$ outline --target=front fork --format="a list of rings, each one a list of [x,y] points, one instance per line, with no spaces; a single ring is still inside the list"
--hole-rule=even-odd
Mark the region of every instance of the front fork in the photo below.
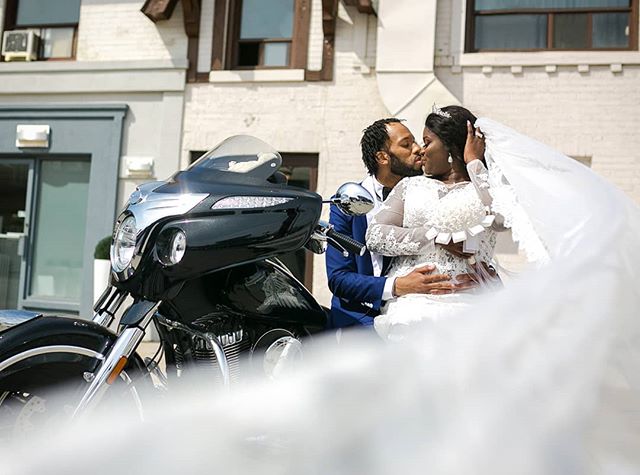
[[[144,337],[146,329],[152,320],[161,302],[140,301],[133,304],[124,312],[120,322],[135,322],[123,328],[115,342],[94,374],[85,376],[89,384],[73,414],[74,418],[97,405],[109,387],[117,378],[126,365]],[[93,322],[108,328],[115,320],[116,316],[129,294],[109,286],[95,304]],[[213,346],[222,374],[228,376],[223,378],[225,386],[229,384],[229,369],[222,346],[217,337],[207,334],[206,339]],[[184,330],[189,328],[176,322],[171,322],[176,329]]]
[[[125,328],[119,333],[115,342],[94,374],[85,376],[89,384],[73,414],[74,418],[98,404],[109,387],[119,376],[144,337],[146,329],[151,321],[160,303],[145,302],[143,307],[135,303],[125,311],[125,315],[133,309],[140,313],[134,325]],[[94,307],[95,312],[93,322],[105,327],[109,327],[114,322],[116,314],[127,298],[128,294],[109,287],[103,294]]]

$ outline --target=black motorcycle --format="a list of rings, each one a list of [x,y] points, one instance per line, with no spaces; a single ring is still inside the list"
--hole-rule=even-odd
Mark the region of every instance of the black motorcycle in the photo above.
[[[304,247],[316,253],[324,252],[328,242],[345,252],[364,253],[364,246],[334,231],[329,224],[319,221],[323,199],[313,192],[287,186],[280,169],[281,157],[271,146],[251,136],[234,136],[167,180],[138,186],[115,223],[111,248],[111,282],[95,305],[93,321],[75,318],[47,316],[25,311],[0,311],[0,432],[17,425],[33,426],[32,419],[51,410],[50,389],[62,385],[73,388],[76,400],[64,402],[68,415],[74,417],[97,405],[114,385],[123,385],[141,410],[136,381],[153,379],[158,384],[168,388],[194,368],[211,367],[210,376],[226,387],[242,377],[243,361],[249,361],[270,377],[301,358],[304,339],[326,329],[327,312],[277,257]],[[351,215],[368,213],[374,202],[361,186],[348,182],[329,200]],[[166,374],[160,370],[155,359],[142,360],[136,351],[152,322],[157,329],[166,363]],[[117,322],[116,332],[108,329]]]

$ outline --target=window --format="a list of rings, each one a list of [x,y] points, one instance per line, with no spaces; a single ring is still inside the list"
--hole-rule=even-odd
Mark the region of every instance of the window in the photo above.
[[[38,55],[38,59],[69,59],[75,57],[75,46],[77,29],[79,20],[80,0],[7,0],[6,4],[5,25],[5,31],[12,30],[21,30],[25,29],[34,30],[40,39],[40,43]]]
[[[469,0],[468,7],[466,48],[467,52],[482,51],[551,50],[622,50],[637,49],[637,14],[638,0]]]
[[[213,69],[258,69],[289,68],[304,69],[306,65],[307,48],[310,17],[310,0],[216,0],[215,9],[214,28]],[[223,16],[228,10],[228,18],[225,22]],[[225,42],[227,48],[220,47]],[[226,35],[226,42],[222,40]]]

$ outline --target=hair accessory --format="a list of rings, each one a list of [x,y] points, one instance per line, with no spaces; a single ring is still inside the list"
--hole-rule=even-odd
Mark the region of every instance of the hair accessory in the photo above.
[[[434,103],[432,107],[432,113],[448,119],[452,118],[451,117],[451,114],[441,109]]]

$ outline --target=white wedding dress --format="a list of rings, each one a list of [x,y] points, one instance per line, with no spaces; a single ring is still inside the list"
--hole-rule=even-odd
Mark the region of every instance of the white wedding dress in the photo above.
[[[453,276],[465,273],[475,273],[468,260],[450,253],[436,243],[464,242],[465,249],[474,251],[473,261],[492,264],[497,231],[504,230],[502,216],[493,216],[488,171],[481,161],[475,160],[466,167],[472,181],[448,185],[425,176],[405,178],[396,186],[369,225],[367,235],[367,245],[370,251],[387,256],[396,256],[386,274],[391,278],[406,275],[414,269],[429,264],[436,265],[436,273]],[[380,336],[387,339],[402,339],[410,324],[420,321],[435,321],[452,316],[472,303],[478,293],[486,290],[487,285],[481,285],[471,290],[443,295],[408,294],[386,302],[380,315],[375,318],[374,326]],[[478,276],[479,283],[485,282]]]

